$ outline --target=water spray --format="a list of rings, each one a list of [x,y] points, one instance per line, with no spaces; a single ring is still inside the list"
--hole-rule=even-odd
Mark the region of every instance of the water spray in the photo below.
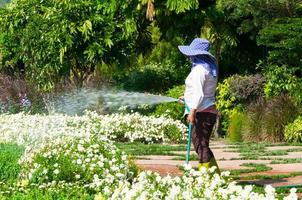
[[[122,107],[126,107],[132,109],[136,108],[142,105],[146,105],[150,106],[162,103],[172,102],[176,102],[179,100],[174,98],[170,97],[145,93],[123,91],[103,89],[102,90],[88,89],[82,89],[69,92],[56,97],[53,97],[45,101],[49,112],[57,112],[66,114],[70,115],[81,114],[86,110],[92,109],[93,110],[97,110],[103,113],[106,113],[112,111],[117,110]]]

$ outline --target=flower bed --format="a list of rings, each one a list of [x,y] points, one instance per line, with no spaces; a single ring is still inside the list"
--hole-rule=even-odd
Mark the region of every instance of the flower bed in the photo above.
[[[215,169],[214,167],[209,170],[204,168],[200,171],[196,171],[192,169],[188,169],[182,177],[169,177],[171,176],[162,177],[155,173],[149,171],[140,173],[133,183],[126,182],[117,189],[110,198],[115,200],[120,199],[128,200],[139,199],[151,199],[180,200],[203,199],[210,200],[215,199],[226,200],[230,199],[235,200],[273,200],[278,198],[274,188],[270,186],[266,186],[264,194],[253,192],[253,186],[249,185],[243,187],[238,185],[234,182],[230,182],[228,179],[229,172],[223,172],[220,177],[218,174],[212,174]],[[292,199],[297,199],[296,190],[292,189],[289,195],[283,199],[287,200]]]
[[[34,186],[43,189],[53,187],[58,185],[62,186],[81,186],[86,189],[91,193],[100,192],[108,197],[116,188],[120,182],[127,182],[133,179],[135,174],[136,174],[135,167],[131,166],[126,155],[115,147],[110,140],[105,137],[90,137],[88,138],[75,138],[67,140],[56,140],[44,145],[44,146],[39,149],[28,149],[20,160],[20,165],[22,166],[22,170],[20,176],[21,181],[30,187]]]
[[[145,116],[136,113],[126,114],[99,115],[92,112],[88,112],[83,116],[68,116],[59,114],[45,115],[29,115],[22,113],[11,115],[6,114],[0,115],[0,142],[7,142],[16,143],[20,145],[28,145],[32,146],[39,145],[43,142],[56,138],[69,136],[76,137],[84,137],[89,136],[90,133],[107,136],[110,139],[120,141],[129,141],[131,142],[138,141],[150,143],[155,142],[174,142],[183,140],[185,138],[186,128],[182,123],[163,116],[158,118]]]
[[[26,151],[20,160],[21,172],[15,184],[11,185],[0,181],[0,199],[14,199],[14,195],[48,195],[59,194],[67,197],[61,199],[68,199],[67,193],[71,192],[75,194],[77,199],[88,199],[93,197],[97,200],[110,199],[134,199],[164,199],[168,200],[181,199],[264,199],[276,199],[277,195],[272,187],[268,186],[263,194],[255,192],[252,186],[241,187],[228,179],[228,172],[224,172],[220,175],[213,173],[215,169],[196,171],[185,165],[185,174],[180,177],[162,177],[152,172],[142,172],[137,175],[138,172],[135,165],[130,162],[125,154],[117,149],[111,139],[120,140],[153,142],[158,141],[169,141],[169,134],[165,134],[171,124],[180,131],[186,128],[166,118],[145,117],[138,114],[120,114],[100,116],[94,113],[89,113],[80,117],[72,117],[61,115],[27,115],[23,114],[9,115],[0,115],[0,142],[15,142],[27,146]],[[298,199],[294,188],[286,199]],[[130,134],[136,130],[137,134]]]

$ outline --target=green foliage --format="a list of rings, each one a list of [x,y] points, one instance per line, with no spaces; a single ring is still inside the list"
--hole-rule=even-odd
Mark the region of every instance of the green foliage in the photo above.
[[[229,124],[229,119],[231,115],[234,108],[239,106],[240,107],[247,105],[251,102],[258,98],[263,96],[263,86],[265,82],[264,78],[261,75],[257,74],[255,75],[244,76],[238,75],[234,75],[224,80],[223,82],[218,84],[218,94],[216,97],[216,105],[223,117],[223,129],[226,131]]]
[[[179,69],[174,64],[168,63],[153,63],[145,65],[141,70],[131,72],[123,81],[123,86],[126,90],[139,91],[158,92],[162,92],[174,86],[183,82],[184,81],[185,73],[183,72],[178,72]]]
[[[295,69],[289,67],[285,65],[281,66],[282,67],[275,65],[271,65],[265,70],[265,74],[267,81],[267,82],[264,87],[265,96],[268,98],[276,96],[282,94],[288,94],[295,98],[298,102],[302,102],[302,81],[301,79],[294,75]]]
[[[173,102],[169,103],[164,103],[157,106],[154,113],[151,114],[156,116],[163,115],[163,114],[168,116],[174,119],[181,120],[183,117],[184,110],[184,106],[177,102]],[[176,86],[169,90],[165,93],[166,95],[174,98],[178,98],[184,94],[185,86],[183,85],[179,85],[181,86]]]
[[[219,5],[215,7],[211,7],[205,10],[206,15],[204,24],[201,29],[201,36],[209,40],[211,44],[211,51],[215,57],[219,67],[220,63],[220,60],[222,52],[226,51],[227,48],[229,48],[233,47],[237,45],[236,37],[231,28],[227,23],[221,23],[221,22],[226,20],[226,16],[224,15],[223,11]],[[223,75],[224,74],[226,73],[222,71]],[[218,74],[221,75],[221,73]]]
[[[174,145],[176,144],[171,145],[165,144],[167,145],[159,144],[147,144],[139,143],[135,142],[137,143],[115,143],[115,144],[120,150],[125,152],[129,155],[135,156],[144,155],[176,155],[172,152],[179,151],[183,151],[187,148],[186,147],[185,145]]]
[[[264,76],[263,78],[261,74],[256,74],[254,75],[245,76],[237,75],[233,75],[231,79],[229,80],[231,85],[230,89],[230,93],[234,95],[239,103],[242,104],[247,104],[264,95],[263,88],[265,81]]]
[[[131,180],[135,172],[130,171],[129,163],[125,154],[117,149],[108,139],[98,137],[84,138],[79,138],[67,139],[57,142],[52,141],[46,144],[39,150],[34,151],[29,160],[26,153],[22,160],[22,169],[20,177],[24,180],[28,180],[30,186],[41,186],[43,189],[49,187],[49,183],[53,182],[58,184],[58,186],[66,184],[84,186],[88,187],[87,191],[90,191],[92,194],[97,191],[102,191],[106,186],[112,190],[117,187],[118,181],[123,180]]]
[[[53,199],[60,200],[93,200],[94,196],[93,195],[89,195],[85,189],[80,187],[73,187],[67,188],[67,187],[62,189],[58,188],[53,188],[49,190],[42,189],[36,188],[32,188],[28,191],[24,192],[20,191],[16,191],[12,194],[8,194],[0,195],[0,198],[4,200],[25,200],[23,199],[30,200],[55,200]]]
[[[176,12],[177,13],[185,12],[185,11],[194,9],[198,8],[199,4],[198,0],[168,0],[167,3],[167,8]]]
[[[238,142],[242,141],[243,127],[243,123],[245,122],[246,118],[246,114],[239,110],[235,109],[233,109],[231,114],[230,116],[228,129],[227,131],[227,135],[230,140],[230,141],[234,142]]]
[[[283,65],[285,64],[292,67],[302,67],[301,63],[302,55],[302,48],[301,50],[302,42],[302,34],[301,36],[302,28],[302,18],[280,18],[282,19],[277,19],[273,21],[267,26],[259,32],[258,44],[267,46],[270,49],[268,58],[269,62],[271,62],[277,65]],[[267,66],[263,66],[264,68]]]
[[[247,119],[243,129],[243,139],[247,141],[261,141],[276,142],[280,142],[284,140],[284,127],[295,119],[298,114],[298,108],[290,96],[282,95],[266,100],[261,99],[256,102],[249,105],[247,109]]]
[[[300,0],[278,0],[274,1],[258,0],[235,0],[237,1],[229,0],[221,0],[219,3],[223,10],[228,20],[231,24],[235,25],[236,29],[239,34],[244,34],[248,33],[251,37],[255,38],[259,30],[267,26],[272,19],[284,17],[293,16],[297,13],[297,8],[300,4]]]
[[[20,158],[22,154],[24,149],[23,148],[13,144],[0,144],[0,181],[6,182],[7,183],[11,183],[15,181],[18,177],[21,168],[18,163],[18,159]]]
[[[279,55],[273,56],[279,63],[274,63],[279,65],[280,61],[287,60],[281,64],[287,64],[290,66],[296,66],[301,63],[297,59],[293,60],[287,59],[290,57],[299,57],[298,53],[295,53],[294,49],[289,49],[288,53],[285,48],[280,52],[280,48],[276,49],[270,44],[299,48],[297,44],[301,43],[300,34],[301,25],[294,19],[301,17],[301,0],[278,0],[274,1],[258,0],[217,0],[217,7],[222,10],[225,19],[223,24],[230,28],[237,41],[237,46],[223,50],[220,65],[220,76],[226,77],[232,73],[253,73],[257,72],[256,64],[260,61],[266,60],[268,56],[268,52],[271,52],[269,57],[279,51]],[[300,49],[296,52],[301,52],[301,49]],[[287,20],[289,24],[285,24]],[[220,27],[219,23],[217,26]]]
[[[285,140],[288,142],[302,142],[302,116],[300,116],[292,123],[288,124],[285,128]]]
[[[136,3],[125,0],[119,1],[62,1],[16,0],[3,9],[1,9],[0,28],[4,37],[1,41],[1,54],[3,54],[4,60],[11,60],[14,62],[21,59],[25,64],[27,77],[33,81],[43,90],[48,90],[52,88],[54,83],[59,81],[61,77],[71,77],[80,87],[89,74],[93,73],[95,65],[104,61],[107,63],[127,58],[132,52],[131,50],[137,35],[136,18]]]
[[[168,41],[162,40],[156,43],[156,44],[148,56],[145,57],[145,64],[148,63],[168,63],[166,64],[172,63],[178,66],[179,68],[180,69],[176,72],[182,74],[183,74],[188,71],[187,65],[185,63],[185,58],[179,51],[177,47],[177,45],[184,43],[182,42],[184,41],[179,38],[177,38],[172,41]]]
[[[224,115],[229,116],[230,114],[231,109],[233,108],[236,101],[236,97],[235,96],[231,94],[230,89],[231,88],[230,81],[231,77],[230,77],[226,79],[225,78],[223,82],[218,84],[218,94],[216,97],[217,101],[216,105],[219,111]]]
[[[247,104],[264,95],[263,87],[265,82],[265,80],[262,76],[258,74],[246,76],[238,75],[236,74],[224,80],[223,82],[218,84],[217,106],[219,111],[223,114],[229,115],[231,110],[236,106],[240,104],[248,105]]]

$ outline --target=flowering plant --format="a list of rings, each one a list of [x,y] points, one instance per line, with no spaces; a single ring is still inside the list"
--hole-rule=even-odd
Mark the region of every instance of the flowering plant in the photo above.
[[[179,177],[169,177],[171,176],[162,177],[158,174],[150,171],[140,173],[132,184],[126,182],[117,189],[114,192],[111,198],[115,200],[120,199],[128,200],[145,199],[154,199],[177,200],[205,199],[208,200],[216,199],[223,200],[243,200],[241,199],[250,200],[273,200],[278,198],[274,188],[270,186],[266,186],[264,194],[257,193],[253,191],[253,186],[249,185],[243,187],[233,182],[229,182],[228,179],[229,172],[222,172],[221,176],[213,173],[215,169],[214,167],[208,170],[204,168],[199,171],[196,171],[187,167],[187,170],[183,176]],[[297,199],[296,190],[292,189],[290,194],[283,199],[289,200],[290,199]]]
[[[41,143],[55,138],[68,136],[77,137],[84,137],[88,136],[92,133],[100,136],[104,135],[113,140],[124,141],[140,141],[149,143],[156,142],[162,142],[179,141],[185,139],[186,126],[180,122],[163,116],[158,117],[150,116],[144,116],[137,113],[125,114],[98,115],[94,112],[88,112],[82,116],[68,116],[60,114],[44,115],[30,115],[23,113],[13,114],[15,115],[4,114],[0,115],[0,142],[10,142],[20,144],[18,145],[33,146],[40,145]]]
[[[155,142],[177,142],[182,141],[186,138],[185,135],[187,129],[185,125],[179,121],[163,116],[156,117],[154,116],[145,116],[138,113],[117,113],[109,115],[102,116],[102,118],[94,112],[87,112],[86,115],[89,119],[89,123],[93,123],[95,126],[94,132],[105,134],[108,138],[120,141],[129,141],[131,142],[138,141],[150,143]]]
[[[52,187],[59,185],[63,185],[71,187],[76,185],[80,185],[93,193],[98,191],[107,196],[111,194],[120,182],[128,181],[132,179],[136,173],[131,166],[126,155],[120,151],[105,137],[94,137],[92,136],[87,138],[65,138],[65,140],[56,140],[46,144],[38,150],[36,149],[27,149],[20,161],[22,168],[20,176],[21,182],[25,182],[25,185],[34,186],[42,189]]]

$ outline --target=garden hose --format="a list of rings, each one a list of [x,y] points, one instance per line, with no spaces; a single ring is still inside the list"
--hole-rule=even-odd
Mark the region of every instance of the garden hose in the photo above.
[[[191,143],[192,126],[192,125],[191,121],[189,124],[188,131],[188,138],[187,149],[186,160],[186,164],[189,164],[190,155]],[[190,113],[190,109],[186,103],[187,102],[183,101],[185,106],[185,110],[186,109],[188,113]]]

